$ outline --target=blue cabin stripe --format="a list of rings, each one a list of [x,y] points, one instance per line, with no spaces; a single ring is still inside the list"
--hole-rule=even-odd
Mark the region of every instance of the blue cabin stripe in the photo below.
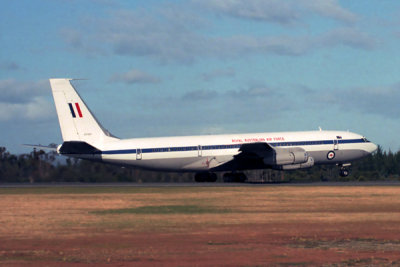
[[[318,140],[316,141],[303,141],[285,142],[267,143],[273,147],[282,147],[299,146],[322,145],[333,145],[335,141],[331,140]],[[167,147],[149,148],[145,148],[141,149],[141,153],[153,153],[174,152],[195,151],[199,150],[199,146],[185,146],[183,147]],[[209,145],[201,146],[201,150],[209,150],[232,149],[239,149],[242,144],[231,144],[227,145]],[[120,150],[112,150],[102,151],[102,154],[136,154],[138,149],[122,149]],[[349,139],[345,140],[341,139],[338,139],[338,144],[363,143],[366,141],[363,139]]]
[[[136,153],[136,149],[127,149],[125,150],[114,150],[102,151],[102,154],[134,154]]]

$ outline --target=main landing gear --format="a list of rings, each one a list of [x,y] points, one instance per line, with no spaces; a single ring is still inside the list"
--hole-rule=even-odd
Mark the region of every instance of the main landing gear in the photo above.
[[[226,173],[223,175],[223,179],[224,183],[229,183],[231,182],[236,183],[243,183],[245,182],[247,178],[245,174],[243,173]]]
[[[243,173],[226,173],[223,175],[223,179],[224,183],[243,183],[245,182],[247,178],[245,174]],[[200,172],[202,173],[196,173],[195,176],[195,182],[216,182],[218,176],[214,173],[204,172]]]
[[[203,172],[201,173],[196,173],[195,176],[195,181],[198,182],[216,182],[217,178],[217,175],[214,173]]]

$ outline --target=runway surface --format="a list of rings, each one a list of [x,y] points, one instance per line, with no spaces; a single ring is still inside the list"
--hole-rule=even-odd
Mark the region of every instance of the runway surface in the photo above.
[[[32,183],[34,184],[27,183],[8,183],[0,184],[0,188],[24,188],[47,187],[258,187],[281,186],[297,187],[306,186],[341,186],[345,187],[350,186],[400,186],[400,181],[371,181],[367,182],[324,182],[302,183]]]

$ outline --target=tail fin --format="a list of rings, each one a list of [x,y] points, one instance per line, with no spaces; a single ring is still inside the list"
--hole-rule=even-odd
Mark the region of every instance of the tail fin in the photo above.
[[[81,141],[86,142],[95,146],[100,146],[106,139],[115,138],[108,131],[104,129],[94,116],[71,84],[71,79],[49,79],[56,108],[62,135],[64,141]]]

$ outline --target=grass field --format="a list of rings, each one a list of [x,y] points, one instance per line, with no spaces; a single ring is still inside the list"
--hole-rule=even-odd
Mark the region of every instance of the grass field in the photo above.
[[[303,186],[299,187],[285,186],[261,186],[257,187],[110,187],[4,188],[0,189],[0,265],[9,266],[65,266],[69,265],[84,266],[91,264],[98,266],[152,266],[156,265],[187,266],[307,266],[311,265],[338,266],[400,266],[400,186],[394,186]]]

